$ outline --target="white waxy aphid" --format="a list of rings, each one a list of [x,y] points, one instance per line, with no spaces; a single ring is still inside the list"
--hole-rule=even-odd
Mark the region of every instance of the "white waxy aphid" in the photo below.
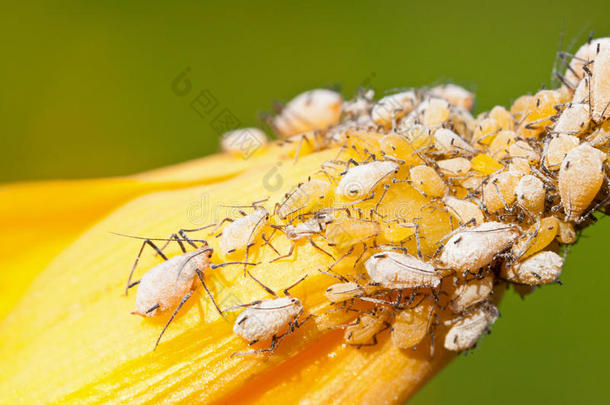
[[[383,97],[373,107],[371,111],[371,118],[378,124],[388,127],[392,125],[393,120],[397,121],[413,110],[417,104],[418,100],[416,93],[413,91],[407,91]]]
[[[453,105],[468,110],[472,110],[474,102],[474,94],[461,87],[454,84],[445,84],[432,88],[430,91],[431,94],[437,97],[443,98]]]
[[[586,131],[590,123],[590,115],[589,106],[586,104],[571,104],[563,110],[553,129],[553,133],[558,133],[570,135],[579,135]]]
[[[390,179],[393,174],[397,173],[399,166],[397,163],[389,161],[374,161],[369,163],[363,164],[350,168],[342,177],[337,187],[337,194],[343,197],[347,197],[353,199],[368,197],[375,187],[381,183]]]
[[[232,222],[223,229],[219,244],[219,248],[224,255],[247,249],[259,235],[263,227],[267,222],[269,215],[268,211],[261,207],[257,207],[252,213],[237,219]]]
[[[520,140],[510,145],[509,150],[509,155],[514,159],[521,159],[528,163],[533,164],[539,162],[540,156],[527,142]]]
[[[325,294],[329,301],[332,303],[342,302],[365,295],[369,294],[377,288],[375,286],[367,285],[362,286],[354,282],[343,282],[334,284],[328,287]]]
[[[324,231],[328,224],[334,221],[335,216],[322,210],[317,212],[313,217],[296,225],[288,225],[283,229],[288,239],[295,241],[318,234]]]
[[[565,78],[574,85],[580,82],[581,79],[586,76],[583,65],[588,64],[590,71],[591,69],[591,61],[596,61],[598,54],[602,49],[610,47],[610,38],[600,38],[591,41],[583,45],[578,49],[570,63],[570,67],[567,69]]]
[[[279,115],[275,117],[273,124],[279,135],[284,138],[314,130],[322,130],[338,123],[340,119],[341,109],[343,101],[342,97],[339,93],[325,89],[315,89],[300,94],[290,101],[286,105]]]
[[[516,226],[497,222],[486,222],[478,226],[466,229],[455,234],[445,243],[440,258],[441,263],[445,266],[449,268],[461,271],[469,271],[473,272],[491,263],[496,255],[511,246],[517,239],[520,233]]]
[[[284,219],[290,215],[294,214],[299,211],[306,210],[310,210],[322,202],[322,200],[328,196],[330,186],[327,181],[313,179],[299,185],[295,191],[288,195],[284,202],[278,207],[277,212],[281,219]]]
[[[561,200],[568,221],[577,220],[591,203],[600,189],[604,179],[603,164],[606,158],[605,153],[585,143],[571,150],[564,159],[559,172],[558,179],[558,183]]]
[[[448,159],[438,161],[437,163],[442,173],[448,176],[462,176],[469,172],[471,167],[471,163],[468,159],[461,157],[456,158]]]
[[[442,128],[437,130],[434,134],[435,146],[437,150],[448,153],[452,152],[463,153],[474,153],[475,149],[467,142],[457,134],[451,130],[444,128]]]
[[[490,295],[493,289],[494,281],[494,276],[491,274],[481,279],[475,279],[464,282],[457,287],[453,292],[451,296],[450,307],[454,312],[459,313],[474,305],[486,300]]]
[[[499,316],[499,312],[495,306],[489,304],[469,314],[462,319],[456,322],[448,331],[444,342],[444,347],[448,350],[460,352],[474,347],[479,339],[484,333],[489,331],[492,324],[496,321]]]
[[[550,170],[558,170],[565,157],[569,151],[577,147],[581,143],[578,137],[572,135],[560,134],[550,139],[545,156],[545,166]]]
[[[578,84],[578,85],[574,91],[574,94],[572,98],[572,103],[581,104],[588,104],[590,97],[591,90],[590,89],[590,77],[586,76]]]
[[[375,312],[361,314],[355,324],[350,325],[345,329],[344,339],[346,343],[359,346],[368,345],[373,345],[377,344],[376,335],[389,327],[390,325],[387,321],[390,315],[390,311],[387,307],[376,308]]]
[[[221,139],[221,148],[223,152],[235,154],[249,155],[259,148],[267,143],[267,138],[264,132],[257,128],[243,128],[224,133]]]
[[[512,265],[505,264],[502,269],[500,275],[502,278],[515,283],[530,285],[538,285],[556,282],[561,275],[563,263],[563,258],[556,253],[551,251],[542,251],[528,258],[522,262],[513,263]]]
[[[593,108],[592,115],[593,119],[598,123],[610,117],[610,42],[604,47],[603,47],[595,59],[591,83],[591,101]]]
[[[540,179],[532,175],[525,175],[520,179],[515,191],[517,195],[517,201],[520,206],[529,212],[532,216],[537,217],[541,216],[544,210],[546,195],[544,184]]]
[[[303,311],[303,307],[300,300],[294,297],[289,296],[272,299],[265,299],[254,303],[249,306],[237,316],[233,328],[233,332],[250,342],[256,342],[271,339],[278,336],[290,328],[290,324],[296,322],[298,318]]]
[[[431,264],[410,255],[392,251],[388,251],[372,255],[365,263],[365,267],[369,276],[375,283],[379,283],[382,287],[390,289],[420,288],[429,287],[435,288],[439,285],[442,277],[441,273],[437,272]]]
[[[461,224],[472,223],[475,225],[481,225],[484,221],[484,214],[478,205],[472,202],[464,200],[451,196],[447,196],[443,198],[443,202],[454,216],[459,220]]]

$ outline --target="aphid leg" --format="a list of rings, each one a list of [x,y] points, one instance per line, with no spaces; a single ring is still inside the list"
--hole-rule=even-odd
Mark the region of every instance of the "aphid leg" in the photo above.
[[[139,261],[145,246],[148,245],[154,249],[160,257],[167,261],[168,259],[158,247],[149,239],[145,239],[141,246],[141,247],[133,265],[129,274],[125,290],[125,294],[126,296],[131,285],[131,279]]]
[[[381,196],[377,202],[374,208],[374,209],[371,210],[371,217],[373,212],[374,213],[383,219],[385,216],[379,213],[378,210],[378,209],[382,202],[389,188],[389,186],[390,185],[386,184],[384,185],[384,189]]]
[[[356,266],[363,257],[368,248],[367,244],[363,242],[362,243],[363,249],[361,253],[358,257],[354,263],[354,269]]]
[[[192,295],[194,291],[191,291],[185,295],[180,302],[164,327],[157,340],[153,349],[153,352],[157,347],[163,335],[170,324],[173,320],[176,315],[181,308]]]
[[[290,296],[289,292],[288,291],[296,286],[302,282],[307,278],[307,275],[306,275],[299,280],[290,286],[284,289],[283,292],[285,296]]]
[[[269,237],[268,239],[263,232],[262,237],[262,238],[264,242],[263,245],[267,245],[271,247],[271,248],[276,254],[280,255],[279,251],[270,243],[270,241],[276,231],[276,229],[275,228]]]
[[[319,269],[317,270],[320,272],[329,276],[336,278],[342,282],[349,282],[349,280],[343,276],[337,273],[331,272],[329,267],[329,270],[327,271]]]
[[[195,269],[196,273],[198,276],[203,287],[206,292],[220,315],[224,318],[224,316],[211,293],[208,288],[203,279],[203,274],[199,269]]]
[[[216,225],[216,227],[208,234],[211,235],[212,235],[217,232],[218,229],[222,226],[224,222],[233,222],[234,220],[234,219],[227,217],[223,219]],[[220,236],[220,234],[215,236]]]
[[[281,255],[270,261],[270,263],[272,263],[280,260],[291,256],[293,253],[295,249],[296,243],[292,242],[291,246],[288,253],[284,255]]]
[[[267,292],[275,297],[279,296],[271,289],[265,285],[259,280],[255,277],[253,275],[250,271],[247,271],[247,275],[251,278],[258,284]]]
[[[308,237],[308,240],[311,245],[315,248],[328,256],[332,259],[335,260],[334,256],[328,252],[323,249],[315,243],[311,237]]]

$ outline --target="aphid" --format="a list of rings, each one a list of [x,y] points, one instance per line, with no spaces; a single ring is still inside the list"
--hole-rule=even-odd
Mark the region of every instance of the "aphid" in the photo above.
[[[517,159],[521,159],[528,163],[532,164],[536,164],[540,161],[540,157],[539,153],[534,150],[527,142],[519,140],[509,146],[509,155],[513,160]]]
[[[518,204],[534,217],[539,217],[543,213],[545,204],[546,194],[543,182],[535,176],[531,175],[525,175],[520,179],[515,191],[517,195],[517,200]]]
[[[371,111],[371,118],[378,124],[388,128],[391,127],[393,122],[398,120],[403,117],[414,109],[418,102],[418,99],[414,91],[407,91],[383,97],[373,107]]]
[[[405,121],[402,121],[397,130],[400,135],[404,136],[411,145],[417,150],[433,144],[434,143],[434,139],[432,135],[432,130],[422,125],[416,124],[407,125]]]
[[[273,125],[280,136],[285,138],[314,130],[323,130],[339,122],[343,100],[339,93],[325,89],[314,89],[300,94],[287,103],[279,115],[274,118]]]
[[[438,98],[431,98],[428,102],[423,112],[422,123],[425,127],[432,128],[440,126],[449,120],[451,111],[449,104],[446,100]]]
[[[234,355],[246,355],[267,352],[273,352],[282,339],[301,326],[311,317],[307,317],[304,321],[299,321],[300,316],[305,312],[300,299],[290,296],[288,291],[304,280],[306,276],[284,290],[285,297],[280,297],[272,290],[265,286],[251,275],[252,278],[268,292],[273,295],[274,299],[265,299],[225,309],[224,312],[245,308],[236,318],[233,328],[233,332],[248,341],[250,346],[258,342],[271,339],[271,345],[267,348],[248,352],[234,353]]]
[[[220,315],[223,315],[203,279],[205,271],[209,268],[214,269],[233,264],[242,264],[246,265],[250,263],[230,262],[216,265],[211,262],[212,250],[205,241],[195,251],[187,252],[182,244],[183,240],[175,239],[182,249],[184,253],[168,259],[156,245],[149,239],[145,239],[129,276],[127,284],[127,289],[137,285],[136,310],[131,313],[145,317],[153,317],[162,312],[174,309],[173,313],[160,334],[154,346],[156,348],[166,330],[178,312],[191,296],[196,288],[196,277],[198,277],[207,294]],[[165,261],[157,265],[144,274],[140,280],[132,283],[131,278],[140,258],[143,249],[148,243]],[[183,241],[193,242],[189,239]],[[170,241],[174,239],[166,239]]]
[[[494,276],[492,274],[480,279],[476,278],[468,281],[462,281],[452,293],[450,297],[450,307],[454,313],[460,313],[472,306],[486,300],[492,292],[494,283]]]
[[[475,120],[471,113],[467,110],[463,108],[455,106],[451,108],[451,113],[450,117],[449,122],[445,124],[452,128],[454,131],[465,139],[471,139]]]
[[[299,185],[295,191],[287,195],[283,203],[277,206],[277,213],[281,219],[284,219],[291,215],[304,210],[309,211],[315,208],[316,205],[321,204],[325,198],[329,196],[329,190],[330,186],[328,182],[320,180],[313,179]]]
[[[418,155],[412,143],[405,136],[395,133],[391,133],[381,138],[379,142],[381,151],[385,155],[404,161],[405,166],[421,164],[423,161]]]
[[[384,251],[370,257],[365,263],[365,267],[369,276],[373,282],[378,283],[385,288],[391,289],[422,288],[429,287],[436,288],[440,283],[442,277],[442,273],[436,271],[433,265],[408,254],[391,251]]]
[[[312,246],[331,258],[334,258],[331,254],[327,252],[319,246],[313,241],[312,236],[317,235],[321,235],[327,225],[333,222],[335,218],[331,213],[326,210],[321,210],[314,213],[313,217],[296,225],[285,225],[287,226],[272,225],[273,228],[280,229],[284,232],[287,238],[293,242],[289,251],[286,255],[279,256],[271,261],[274,262],[289,257],[293,254],[296,244],[296,242],[302,239],[307,239]]]
[[[437,162],[438,166],[442,173],[448,176],[463,176],[470,171],[471,165],[470,161],[462,157],[458,157],[456,158],[441,160]]]
[[[506,130],[510,131],[514,130],[514,119],[510,112],[505,109],[504,107],[500,106],[496,106],[491,109],[489,113],[489,117],[495,120],[498,126],[498,130]]]
[[[475,272],[491,263],[496,255],[500,253],[513,244],[519,236],[519,230],[516,226],[497,222],[486,222],[476,227],[466,229],[455,234],[445,243],[440,258],[441,263],[445,266],[452,269],[464,271]]]
[[[530,285],[541,285],[556,282],[561,275],[563,263],[563,258],[556,253],[551,251],[542,251],[532,256],[521,262],[509,264],[505,263],[502,268],[500,275],[503,279],[516,283]]]
[[[569,151],[561,165],[558,177],[558,183],[561,200],[568,221],[578,220],[593,200],[600,189],[604,179],[603,164],[606,158],[605,153],[587,144],[583,144]]]
[[[454,216],[458,219],[461,224],[471,223],[475,225],[481,225],[484,221],[484,214],[477,204],[451,196],[447,196],[443,198],[443,202]]]
[[[605,48],[610,47],[610,38],[599,38],[588,42],[581,46],[574,55],[569,65],[565,75],[565,78],[575,86],[578,83],[585,77],[585,73],[584,66],[589,64],[597,59],[598,52]]]
[[[610,117],[610,38],[608,42],[601,50],[600,53],[596,56],[593,71],[591,83],[591,102],[593,106],[592,116],[595,121],[599,122]]]
[[[475,153],[475,149],[467,142],[454,132],[446,128],[442,128],[437,130],[434,134],[435,145],[436,149],[442,152],[449,153],[453,152],[462,153]]]
[[[555,238],[559,230],[559,222],[556,217],[552,216],[543,218],[531,226],[518,242],[513,245],[513,254],[518,259],[530,256],[548,246]]]
[[[335,303],[347,301],[362,296],[369,295],[377,290],[376,286],[371,284],[359,285],[358,283],[346,281],[344,282],[334,284],[328,287],[325,293],[326,296],[331,303]]]
[[[517,135],[514,131],[506,130],[502,130],[496,135],[490,145],[489,149],[493,158],[497,160],[501,160],[509,154],[510,147],[515,141]]]
[[[500,126],[498,122],[494,119],[490,117],[482,117],[476,120],[472,140],[473,145],[478,148],[484,148],[489,145],[490,145],[498,131],[500,131]]]
[[[247,156],[254,151],[267,143],[267,137],[264,132],[257,128],[245,128],[226,132],[221,139],[221,148],[223,152]]]
[[[516,198],[515,191],[519,181],[519,177],[517,174],[510,171],[505,171],[492,176],[483,189],[483,202],[488,212],[494,213],[502,209],[510,210],[510,206],[515,202]]]
[[[548,145],[545,155],[545,165],[548,170],[559,170],[560,166],[568,152],[576,147],[580,144],[580,140],[575,136],[563,134],[559,134],[551,139]]]
[[[445,195],[448,189],[447,185],[433,168],[425,165],[419,165],[410,169],[410,174],[411,184],[419,190],[426,196],[437,197],[441,197]]]
[[[385,307],[377,307],[371,312],[366,312],[360,315],[355,323],[347,326],[344,335],[344,340],[351,345],[355,345],[359,347],[376,345],[377,341],[376,336],[384,330],[391,326],[388,320],[391,314],[390,309]]]
[[[557,238],[560,243],[566,244],[570,244],[575,243],[576,239],[576,233],[573,226],[570,222],[566,222],[558,220],[559,228]]]
[[[390,179],[390,177],[398,172],[399,166],[397,163],[390,161],[374,161],[369,163],[363,164],[350,168],[342,177],[337,187],[337,194],[343,197],[354,199],[368,197],[375,187],[381,183]]]
[[[532,103],[526,111],[526,115],[521,123],[518,131],[521,136],[527,138],[537,137],[540,133],[544,131],[546,127],[552,125],[551,118],[556,115],[557,111],[555,107],[565,102],[564,97],[558,90],[540,90],[533,98]]]
[[[583,133],[588,129],[590,122],[590,115],[589,106],[586,104],[571,104],[566,108],[564,109],[557,121],[553,129],[553,133],[557,134],[578,135]]]
[[[368,220],[352,218],[340,217],[326,227],[325,237],[328,242],[339,250],[343,250],[349,247],[375,237],[381,233],[381,227],[378,222]]]
[[[391,332],[391,338],[394,345],[399,348],[404,349],[412,348],[423,340],[430,329],[431,319],[434,313],[434,302],[430,299],[426,298],[413,308],[399,311],[395,317]]]
[[[499,312],[494,305],[488,304],[467,315],[463,318],[457,321],[448,331],[444,342],[444,347],[448,350],[460,352],[474,347],[479,339],[484,333],[489,331],[491,326],[496,321],[499,316]]]
[[[474,102],[474,94],[468,91],[461,87],[454,84],[446,84],[438,86],[431,89],[430,92],[434,96],[442,98],[448,101],[453,105],[463,108],[467,110],[472,110]]]
[[[535,104],[535,100],[534,96],[530,95],[523,95],[516,99],[513,103],[510,109],[510,113],[518,120],[523,119],[529,112],[530,107]]]
[[[490,175],[504,168],[504,166],[496,160],[486,154],[477,154],[471,161],[471,168],[483,174]]]

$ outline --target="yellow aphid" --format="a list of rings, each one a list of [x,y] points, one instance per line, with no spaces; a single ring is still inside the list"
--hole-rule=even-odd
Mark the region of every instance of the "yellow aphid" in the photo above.
[[[452,107],[451,112],[450,119],[448,124],[453,130],[465,139],[471,139],[475,120],[470,111],[460,107]]]
[[[397,163],[390,161],[375,161],[368,163],[349,168],[341,178],[337,187],[336,192],[339,196],[352,199],[363,198],[369,196],[373,189],[382,183],[390,180],[392,175],[396,174],[399,168]]]
[[[448,189],[448,187],[436,171],[431,167],[424,165],[419,165],[410,169],[410,176],[412,184],[426,195],[433,197],[441,197],[445,195]]]
[[[530,165],[528,161],[524,159],[513,159],[511,163],[509,163],[508,167],[508,171],[520,176],[526,175],[531,173],[531,169]]]
[[[415,224],[409,223],[399,223],[394,222],[390,223],[384,224],[382,228],[383,232],[383,237],[385,241],[392,243],[398,243],[410,237],[415,234],[416,229]]]
[[[558,183],[561,200],[568,221],[577,220],[591,203],[600,189],[604,179],[603,164],[606,158],[606,154],[599,150],[587,144],[583,144],[569,151],[561,165],[558,178]]]
[[[443,202],[454,216],[459,220],[460,224],[463,224],[471,222],[475,225],[479,225],[483,223],[484,219],[484,214],[478,205],[472,202],[451,196],[443,197]]]
[[[502,209],[508,208],[516,201],[516,195],[515,191],[519,181],[519,176],[515,173],[509,171],[505,171],[492,176],[483,188],[483,202],[488,212],[494,213]]]
[[[346,131],[346,142],[344,143],[344,147],[351,148],[358,151],[364,155],[368,155],[369,153],[378,154],[380,151],[380,140],[382,139],[383,135],[377,132],[367,131],[358,131],[349,129],[351,130]]]
[[[569,222],[558,220],[559,228],[557,238],[560,243],[567,244],[571,244],[576,242],[576,233],[573,225]]]
[[[460,185],[467,190],[471,192],[475,190],[478,190],[483,182],[486,178],[488,176],[485,176],[480,174],[474,173],[475,174],[471,174],[460,181]]]
[[[595,59],[591,84],[591,101],[593,108],[592,115],[594,120],[599,123],[601,121],[610,117],[610,43],[607,46],[603,47]]]
[[[334,245],[337,249],[342,250],[353,245],[375,237],[381,232],[381,227],[376,221],[372,221],[360,219],[342,217],[337,219],[326,227],[325,237],[330,244]]]
[[[499,130],[505,130],[512,131],[514,128],[514,119],[510,112],[505,109],[504,107],[500,106],[495,106],[489,113],[489,117],[496,121]]]
[[[529,114],[531,109],[532,109],[536,102],[534,96],[530,95],[523,95],[515,100],[511,106],[510,113],[518,120],[522,119]]]
[[[523,261],[515,263],[511,265],[505,263],[500,273],[500,277],[511,282],[528,285],[538,285],[551,283],[557,281],[562,272],[563,260],[557,253],[550,251],[543,251]]]
[[[395,346],[402,349],[407,349],[411,348],[422,341],[428,332],[434,308],[434,303],[430,299],[426,299],[414,308],[400,311],[397,313],[392,327],[391,336],[392,341]]]
[[[328,287],[325,293],[326,296],[331,303],[336,303],[345,301],[368,294],[370,294],[377,289],[375,286],[370,285],[366,285],[362,286],[354,282],[343,282],[334,284]]]
[[[561,93],[555,90],[540,90],[534,97],[534,103],[530,107],[529,111],[526,112],[526,116],[520,126],[520,134],[527,138],[535,137],[544,131],[545,127],[553,124],[550,118],[557,114],[556,106],[564,102]]]
[[[388,322],[391,312],[387,307],[381,307],[370,313],[364,313],[359,316],[355,324],[353,324],[347,327],[344,334],[344,339],[348,344],[360,346],[367,345],[373,345],[377,344],[376,335],[391,326]]]
[[[231,153],[237,155],[243,156],[245,158],[249,157],[249,156],[267,143],[267,137],[264,132],[257,128],[245,128],[226,132],[221,139],[221,148],[223,152]]]
[[[452,84],[443,84],[445,85],[438,86],[431,89],[430,92],[434,96],[442,98],[448,101],[453,105],[459,107],[463,108],[467,110],[472,110],[474,102],[474,94],[470,92],[459,86]]]
[[[544,184],[538,177],[531,175],[525,175],[520,179],[515,191],[517,195],[517,200],[519,205],[535,217],[539,217],[544,212],[546,194],[545,191]]]
[[[471,167],[480,173],[485,175],[489,175],[494,173],[504,168],[504,166],[493,158],[486,154],[479,154],[471,160]]]
[[[434,139],[431,133],[431,129],[427,128],[422,125],[417,124],[405,128],[399,127],[400,133],[402,135],[408,140],[415,149],[419,149],[434,144]]]
[[[577,147],[580,143],[580,139],[572,135],[560,134],[552,138],[550,142],[549,142],[545,156],[545,166],[550,170],[559,170],[561,164],[569,151]]]
[[[470,307],[487,299],[490,295],[493,289],[494,281],[494,276],[491,274],[481,279],[475,279],[467,281],[460,281],[460,283],[450,296],[450,307],[455,313],[460,313]]]
[[[417,104],[417,97],[414,91],[407,91],[383,97],[373,107],[371,111],[371,117],[375,123],[389,128],[392,126],[393,120],[397,121],[413,110]]]
[[[491,143],[489,148],[491,156],[496,160],[500,160],[509,154],[509,149],[511,145],[516,141],[517,135],[514,131],[510,130],[502,130],[496,135]]]
[[[528,163],[533,164],[538,163],[540,159],[540,156],[527,142],[519,140],[509,146],[509,154],[511,158],[515,161],[515,159],[522,160]]]
[[[395,133],[391,133],[382,137],[379,142],[381,151],[385,155],[393,157],[404,161],[406,165],[414,165],[421,164],[422,160],[417,154],[413,146],[406,137]]]
[[[471,167],[471,163],[469,160],[462,157],[458,157],[456,158],[441,160],[437,162],[438,166],[442,173],[448,176],[462,176],[469,172]]]
[[[529,229],[513,247],[513,254],[518,258],[522,259],[532,255],[540,251],[550,244],[555,238],[559,230],[559,221],[554,216],[550,216],[541,219],[538,223],[532,225]]]
[[[453,152],[462,154],[465,153],[474,153],[475,151],[473,147],[467,142],[457,134],[449,129],[442,128],[437,130],[434,134],[435,146],[437,150],[444,152],[449,153]]]
[[[441,125],[449,120],[450,115],[450,111],[449,104],[446,100],[442,99],[435,98],[430,100],[428,105],[423,114],[422,124],[427,127],[436,127]]]
[[[494,119],[490,117],[483,117],[479,119],[478,118],[475,124],[472,141],[474,146],[481,149],[491,144],[495,136],[500,129],[498,122]]]
[[[586,131],[589,126],[590,120],[590,112],[587,104],[571,104],[563,110],[553,129],[553,133],[572,135],[578,135]]]
[[[570,63],[570,67],[566,71],[565,78],[574,85],[580,82],[582,78],[586,76],[584,65],[587,64],[590,71],[592,66],[590,62],[597,59],[598,52],[605,48],[610,47],[610,38],[599,38],[586,43],[578,49]]]
[[[315,89],[300,94],[290,101],[286,105],[279,115],[274,118],[273,125],[280,136],[285,138],[294,135],[318,129],[323,130],[339,122],[343,100],[342,96],[338,93],[327,89]]]
[[[306,210],[309,211],[316,211],[316,207],[324,204],[324,201],[329,197],[329,190],[330,186],[328,182],[314,179],[306,182],[299,185],[296,190],[289,194],[282,204],[277,208],[277,214],[283,219],[300,211]]]

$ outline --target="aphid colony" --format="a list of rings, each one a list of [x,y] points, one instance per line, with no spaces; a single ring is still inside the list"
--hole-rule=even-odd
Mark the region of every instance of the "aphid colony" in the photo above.
[[[500,316],[496,304],[505,286],[512,285],[520,292],[545,284],[559,282],[567,246],[576,241],[578,231],[595,220],[593,212],[609,205],[608,156],[610,145],[610,37],[585,44],[567,63],[562,87],[517,98],[509,109],[500,106],[474,117],[471,113],[475,96],[459,86],[450,84],[429,89],[401,91],[374,101],[372,91],[361,92],[353,101],[344,101],[340,94],[329,90],[311,90],[290,101],[271,122],[280,140],[277,144],[295,159],[318,150],[335,148],[336,158],[327,162],[278,201],[258,201],[243,209],[241,218],[228,218],[214,226],[223,263],[212,264],[213,252],[206,241],[190,239],[187,234],[204,230],[181,230],[166,240],[178,243],[184,254],[168,259],[152,240],[145,240],[165,261],[148,271],[139,281],[135,314],[152,317],[163,311],[174,311],[171,320],[200,282],[221,315],[240,309],[232,330],[250,344],[265,342],[261,348],[243,354],[274,351],[279,342],[313,316],[316,328],[343,329],[345,343],[356,346],[374,345],[385,330],[398,348],[410,349],[427,341],[433,350],[435,337],[441,337],[445,349],[455,351],[470,350]],[[276,256],[267,261],[295,260],[295,253],[307,243],[315,248],[314,253],[332,259],[332,265],[320,268],[316,277],[325,277],[326,310],[310,313],[299,298],[288,293],[293,286],[310,281],[303,278],[285,289],[282,298],[253,275],[257,264],[250,261],[251,253],[269,244]],[[243,274],[260,287],[261,299],[221,310],[204,282],[208,272],[225,265],[243,265]],[[233,152],[231,139],[243,136],[236,130],[223,138],[224,151]],[[280,237],[290,241],[290,250],[283,254],[272,245]],[[263,143],[262,131],[248,129]]]

